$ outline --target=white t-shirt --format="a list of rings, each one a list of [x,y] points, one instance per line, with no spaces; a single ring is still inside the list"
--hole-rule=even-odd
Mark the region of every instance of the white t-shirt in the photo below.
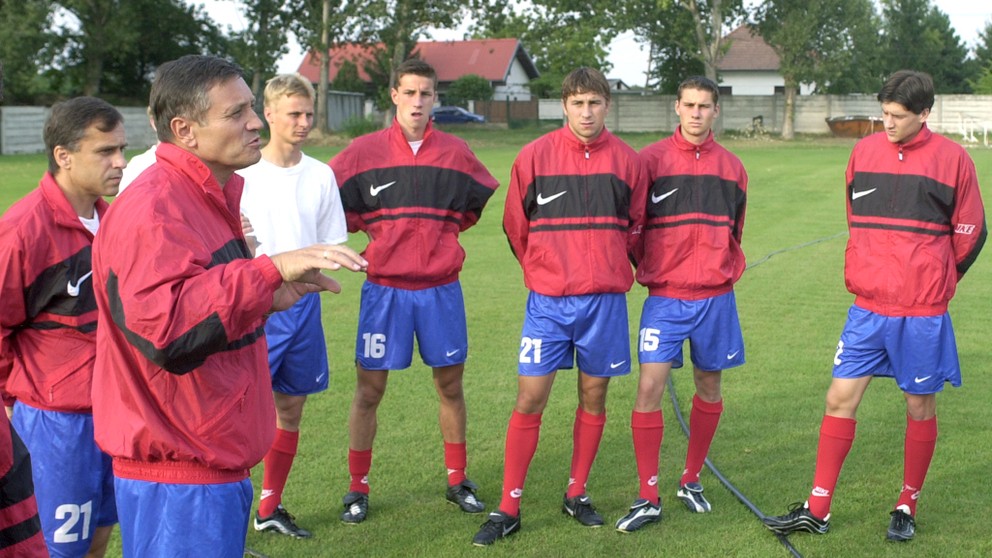
[[[254,234],[260,244],[256,255],[273,255],[309,246],[316,243],[339,244],[347,241],[347,227],[337,184],[331,168],[311,157],[304,155],[299,164],[288,168],[279,167],[263,159],[249,167],[236,172],[246,180],[241,201],[241,212],[247,216],[254,230]]]
[[[128,186],[146,169],[156,162],[155,151],[158,145],[157,143],[144,152],[133,157],[129,160],[123,172],[118,194],[120,194]]]
[[[98,213],[94,209],[94,217],[90,219],[79,216],[79,220],[88,231],[95,236],[98,230],[100,221]]]

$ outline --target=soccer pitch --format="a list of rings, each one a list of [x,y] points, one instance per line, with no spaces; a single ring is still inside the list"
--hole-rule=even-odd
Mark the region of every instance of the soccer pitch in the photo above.
[[[664,409],[666,429],[661,459],[662,522],[629,535],[611,529],[638,493],[629,422],[637,385],[637,373],[611,381],[606,431],[587,488],[608,526],[598,529],[583,528],[560,512],[570,462],[572,422],[576,405],[575,371],[561,370],[544,416],[540,442],[522,499],[522,532],[487,549],[473,548],[470,540],[485,517],[466,515],[444,500],[445,476],[435,394],[430,373],[415,354],[412,368],[394,373],[381,407],[372,469],[369,519],[355,526],[340,523],[341,497],[348,489],[347,418],[354,385],[353,357],[361,275],[336,273],[344,292],[324,295],[324,321],[332,372],[330,390],[310,398],[304,417],[298,455],[283,500],[300,525],[315,532],[312,540],[298,540],[249,530],[248,546],[271,557],[390,556],[754,556],[789,556],[787,549],[706,469],[700,476],[714,512],[691,515],[674,496],[685,455],[685,440],[666,394]],[[853,140],[807,139],[794,142],[729,140],[723,143],[741,157],[750,177],[744,247],[750,267],[736,287],[748,364],[724,373],[725,413],[708,457],[737,489],[766,514],[780,514],[807,496],[812,478],[818,430],[835,347],[852,298],[843,284],[843,255],[847,237],[844,207],[844,171]],[[860,409],[858,435],[839,482],[828,535],[792,534],[790,541],[803,556],[989,556],[992,548],[985,517],[992,498],[985,482],[992,462],[989,345],[983,334],[992,330],[992,253],[984,253],[970,270],[951,305],[963,371],[963,386],[938,395],[940,439],[921,499],[916,540],[902,545],[884,541],[890,512],[901,484],[905,403],[892,380],[874,381]],[[526,290],[501,228],[502,209],[511,162],[521,146],[540,130],[449,130],[462,134],[501,184],[478,224],[460,237],[468,255],[462,275],[471,344],[464,378],[468,413],[468,472],[491,510],[499,504],[504,436],[516,394],[516,361]],[[44,155],[0,157],[0,207],[5,208],[36,185],[46,166]],[[992,205],[992,149],[971,149],[987,204]],[[680,406],[687,416],[693,391],[688,367],[672,374]],[[628,296],[632,351],[645,290],[636,284]],[[661,138],[663,134],[622,134],[635,149]],[[313,147],[304,151],[324,162],[341,148]],[[364,235],[352,235],[351,246],[362,248]],[[108,556],[120,556],[116,533]],[[261,477],[255,470],[256,500]]]

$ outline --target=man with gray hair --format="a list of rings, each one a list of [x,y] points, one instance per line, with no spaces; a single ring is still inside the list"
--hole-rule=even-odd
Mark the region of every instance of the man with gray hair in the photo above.
[[[250,257],[238,214],[244,180],[234,172],[260,159],[259,119],[252,110],[253,97],[237,66],[218,57],[190,55],[160,66],[149,97],[159,139],[155,163],[130,186],[135,192],[114,203],[93,249],[93,279],[99,318],[104,324],[97,332],[98,353],[93,387],[96,440],[112,456],[124,556],[152,557],[200,557],[206,552],[215,557],[242,558],[252,495],[249,471],[272,445],[275,422],[263,325],[268,315],[290,307],[306,293],[340,290],[340,284],[319,272],[323,269],[363,270],[366,263],[356,252],[341,246],[318,244],[272,256]]]

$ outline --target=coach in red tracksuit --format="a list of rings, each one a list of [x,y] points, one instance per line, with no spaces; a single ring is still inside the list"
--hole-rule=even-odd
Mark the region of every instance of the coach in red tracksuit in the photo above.
[[[922,72],[902,71],[892,74],[879,93],[885,130],[857,143],[847,167],[847,211],[850,234],[845,260],[845,283],[855,297],[834,358],[833,379],[826,398],[826,410],[821,426],[813,488],[805,504],[782,516],[765,518],[767,527],[782,534],[800,530],[823,534],[829,529],[830,507],[838,476],[855,437],[855,413],[873,376],[893,377],[905,396],[907,419],[902,486],[890,518],[887,539],[906,542],[914,537],[918,499],[935,449],[937,436],[936,395],[948,383],[956,387],[962,382],[953,328],[947,310],[957,284],[978,256],[988,234],[974,164],[962,147],[925,126],[935,98],[932,77]]]

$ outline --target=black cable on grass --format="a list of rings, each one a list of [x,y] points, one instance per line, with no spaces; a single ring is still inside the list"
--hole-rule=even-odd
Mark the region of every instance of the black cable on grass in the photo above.
[[[712,472],[725,488],[729,491],[761,521],[767,516],[724,476],[708,457],[704,461],[705,466]],[[846,231],[775,251],[748,265],[745,270],[750,269],[767,261],[776,255],[797,250],[834,239],[849,234]],[[676,417],[684,434],[688,437],[689,429],[680,408],[676,395],[674,383],[671,374],[667,381],[667,387]],[[789,551],[794,558],[803,558],[801,553],[794,547],[785,535],[773,532],[782,545]]]
[[[704,461],[705,466],[712,472],[724,487],[728,490],[760,520],[762,520],[767,516],[754,504],[721,473],[708,457]],[[667,381],[667,387],[676,417],[684,434],[688,437],[689,433],[689,428],[681,412],[675,391],[675,387],[670,375]],[[779,541],[791,554],[795,558],[803,558],[802,554],[791,544],[786,535],[775,532],[773,533]]]

